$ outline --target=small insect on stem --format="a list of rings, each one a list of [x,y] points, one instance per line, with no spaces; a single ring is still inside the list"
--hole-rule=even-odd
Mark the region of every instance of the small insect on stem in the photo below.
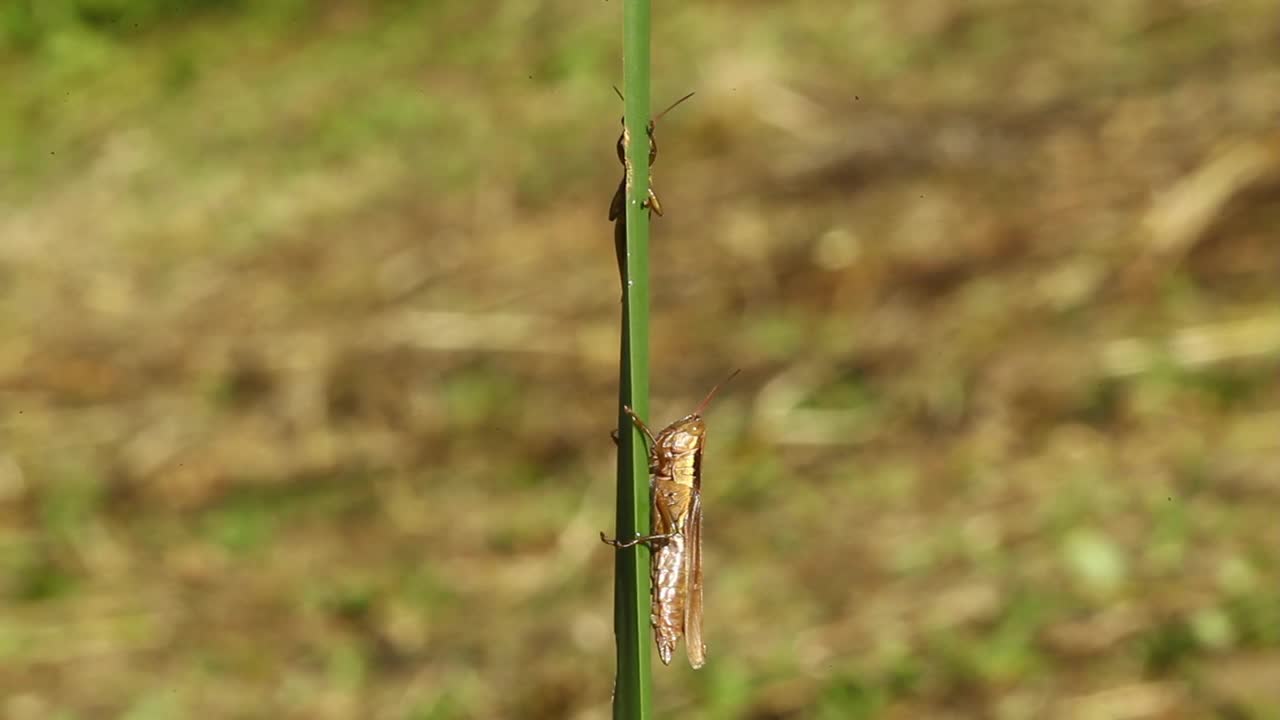
[[[623,116],[622,121],[623,128],[616,144],[618,158],[624,169],[624,175],[611,201],[609,215],[609,220],[615,223],[615,248],[618,262],[620,277],[625,279],[625,254],[626,244],[625,221],[625,201],[627,188],[631,186],[633,178],[633,170],[626,156],[626,150],[630,142],[630,135]],[[657,146],[654,134],[656,126],[656,122],[677,106],[695,94],[691,92],[669,106],[650,121],[646,129],[649,146],[650,181],[647,197],[641,205],[662,217],[663,213],[661,203],[652,186],[652,167],[656,160]],[[621,99],[625,99],[615,85],[614,90]]]
[[[643,544],[651,548],[651,622],[662,663],[669,664],[683,636],[690,665],[696,669],[705,663],[706,648],[702,638],[703,613],[702,516],[701,491],[702,459],[706,441],[706,427],[702,414],[718,389],[738,374],[736,370],[728,378],[715,386],[690,414],[674,422],[655,435],[630,407],[624,406],[624,410],[649,442],[650,488],[652,507],[650,534],[626,540],[611,539],[601,533],[601,541],[621,549]]]

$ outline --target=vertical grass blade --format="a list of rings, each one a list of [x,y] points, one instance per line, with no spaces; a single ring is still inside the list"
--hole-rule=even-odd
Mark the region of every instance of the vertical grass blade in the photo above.
[[[624,291],[622,312],[618,426],[619,434],[616,529],[619,538],[634,537],[638,532],[647,534],[649,527],[648,459],[643,438],[620,406],[629,405],[642,417],[648,417],[648,308],[649,304],[648,265],[649,216],[641,201],[648,196],[648,146],[645,130],[649,119],[650,0],[624,0],[624,72],[625,122],[631,137],[626,152],[633,173],[626,197],[626,246]],[[617,670],[613,711],[615,720],[647,720],[651,717],[648,547],[641,545],[616,551],[615,586],[615,632],[617,647]]]

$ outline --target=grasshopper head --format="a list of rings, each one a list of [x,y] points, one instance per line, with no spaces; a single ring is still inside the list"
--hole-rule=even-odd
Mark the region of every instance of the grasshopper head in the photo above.
[[[735,370],[723,381],[717,384],[695,408],[693,412],[670,425],[662,431],[657,439],[656,444],[674,453],[687,452],[695,449],[703,442],[706,432],[706,427],[702,414],[720,387],[738,374],[739,370]]]
[[[694,450],[702,443],[706,433],[706,426],[700,414],[693,413],[673,423],[665,429],[657,442],[672,453],[678,454]]]

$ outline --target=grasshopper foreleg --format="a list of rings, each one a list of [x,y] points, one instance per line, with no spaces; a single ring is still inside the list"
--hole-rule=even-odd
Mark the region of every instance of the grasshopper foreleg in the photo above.
[[[656,445],[656,441],[653,434],[647,426],[629,406],[624,405],[623,410],[631,419],[635,425],[641,430],[648,440],[651,446]]]

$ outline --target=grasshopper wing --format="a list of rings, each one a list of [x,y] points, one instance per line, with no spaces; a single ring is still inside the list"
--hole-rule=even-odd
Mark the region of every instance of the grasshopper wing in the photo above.
[[[703,641],[703,576],[702,553],[702,512],[700,496],[695,494],[688,524],[685,529],[688,552],[687,593],[685,624],[685,639],[687,656],[692,667],[696,669],[702,667],[705,662],[706,647]]]

